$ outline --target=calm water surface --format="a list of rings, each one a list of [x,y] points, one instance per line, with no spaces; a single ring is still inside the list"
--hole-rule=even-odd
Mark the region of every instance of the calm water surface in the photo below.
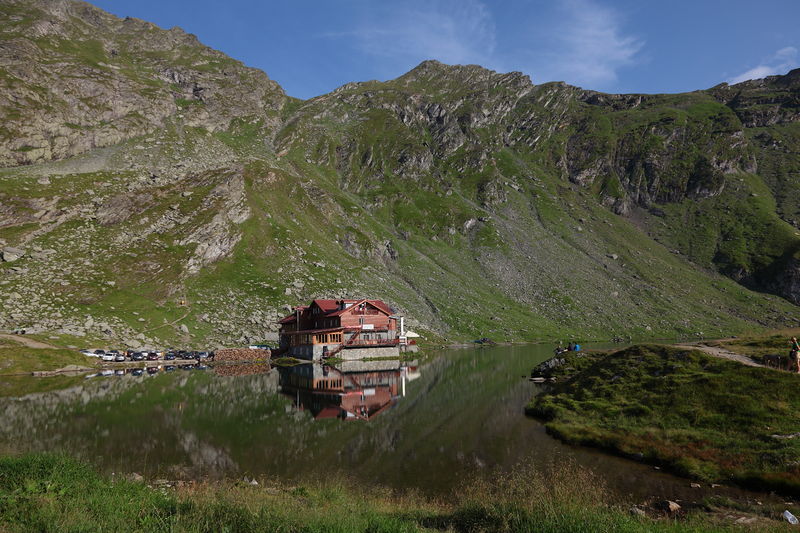
[[[420,362],[379,361],[367,364],[349,363],[339,369],[308,365],[283,370],[254,365],[237,369],[222,367],[199,370],[154,371],[152,375],[118,375],[75,378],[60,390],[0,398],[0,450],[10,453],[61,451],[89,460],[107,472],[136,472],[151,478],[181,479],[258,477],[292,483],[345,475],[360,481],[404,489],[411,488],[433,495],[446,493],[471,477],[488,475],[495,469],[512,469],[525,462],[545,469],[568,460],[592,469],[621,495],[698,499],[712,489],[690,489],[688,481],[656,471],[651,467],[583,448],[564,445],[548,436],[540,423],[525,416],[523,407],[541,386],[527,381],[531,368],[552,355],[548,346],[527,345],[439,351]],[[714,493],[748,496],[732,489],[714,489]]]

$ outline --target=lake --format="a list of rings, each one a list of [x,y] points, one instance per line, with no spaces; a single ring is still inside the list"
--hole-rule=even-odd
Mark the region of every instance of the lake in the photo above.
[[[509,470],[525,462],[544,469],[569,461],[590,468],[619,494],[641,499],[651,496],[675,499],[696,499],[713,493],[745,498],[752,495],[729,488],[689,488],[689,481],[659,472],[652,467],[592,450],[562,444],[546,434],[540,422],[524,416],[524,406],[543,386],[528,381],[531,368],[552,355],[549,345],[524,345],[441,350],[429,353],[421,362],[380,361],[346,363],[340,369],[309,365],[277,369],[267,365],[217,366],[201,370],[156,368],[136,374],[64,378],[62,388],[15,397],[0,397],[0,451],[7,453],[62,451],[90,461],[106,472],[138,473],[152,479],[252,478],[292,483],[345,476],[361,483],[409,489],[436,496],[446,494],[474,476],[487,476],[496,469]],[[36,390],[43,390],[49,378],[26,378]]]

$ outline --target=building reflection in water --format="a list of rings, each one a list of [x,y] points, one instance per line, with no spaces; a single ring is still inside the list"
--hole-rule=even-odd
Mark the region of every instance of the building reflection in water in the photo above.
[[[398,360],[383,360],[381,361],[344,361],[336,367],[314,364],[309,364],[279,369],[281,392],[293,399],[296,410],[308,410],[315,419],[336,418],[344,420],[369,420],[393,406],[406,392],[406,383],[420,376],[416,361],[402,363]]]

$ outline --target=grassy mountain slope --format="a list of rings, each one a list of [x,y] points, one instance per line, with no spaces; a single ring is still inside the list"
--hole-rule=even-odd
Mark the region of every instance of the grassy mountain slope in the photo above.
[[[98,76],[124,96],[125,108],[93,115],[106,104],[79,105],[51,92],[13,112],[3,104],[8,151],[0,177],[0,247],[15,251],[2,266],[0,325],[30,327],[73,344],[116,339],[132,346],[160,342],[195,345],[252,342],[275,334],[274,320],[292,304],[323,295],[383,297],[425,331],[451,338],[551,339],[570,334],[592,339],[618,336],[712,335],[763,326],[793,324],[794,306],[777,297],[753,292],[735,281],[792,297],[780,282],[798,242],[793,229],[794,159],[783,160],[758,138],[764,127],[795,155],[793,115],[781,112],[772,124],[755,126],[728,100],[723,88],[681,95],[606,95],[556,83],[534,85],[520,73],[500,74],[475,66],[447,66],[430,60],[396,80],[349,84],[331,93],[303,102],[288,98],[266,76],[205,47],[177,29],[165,31],[140,21],[120,20],[87,5],[65,1],[24,3],[6,1],[4,16],[15,22],[3,36],[10,50],[22,49],[29,72],[6,60],[0,70],[7,84],[0,92],[0,104],[42,84],[45,56],[58,47],[61,69],[46,75],[73,80],[70,91],[81,94],[95,90],[86,80]],[[82,50],[99,41],[104,55],[93,64]],[[46,39],[29,37],[50,20],[56,21]],[[130,127],[130,112],[147,117]],[[69,127],[81,115],[81,129]],[[791,85],[779,94],[795,94]]]

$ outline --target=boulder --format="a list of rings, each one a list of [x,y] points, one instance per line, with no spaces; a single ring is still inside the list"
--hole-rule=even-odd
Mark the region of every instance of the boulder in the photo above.
[[[532,378],[543,377],[543,378],[550,377],[553,370],[565,364],[565,358],[554,357],[543,362],[538,365],[532,370],[531,375]]]
[[[655,505],[658,509],[669,514],[675,514],[681,510],[681,506],[677,503],[673,501],[669,500],[664,500]]]
[[[632,506],[629,510],[629,513],[633,516],[639,517],[646,518],[647,516],[644,510],[636,506]]]
[[[10,247],[6,247],[0,253],[0,257],[3,261],[8,262],[12,262],[17,260],[21,258],[25,255],[25,250],[20,248]]]

